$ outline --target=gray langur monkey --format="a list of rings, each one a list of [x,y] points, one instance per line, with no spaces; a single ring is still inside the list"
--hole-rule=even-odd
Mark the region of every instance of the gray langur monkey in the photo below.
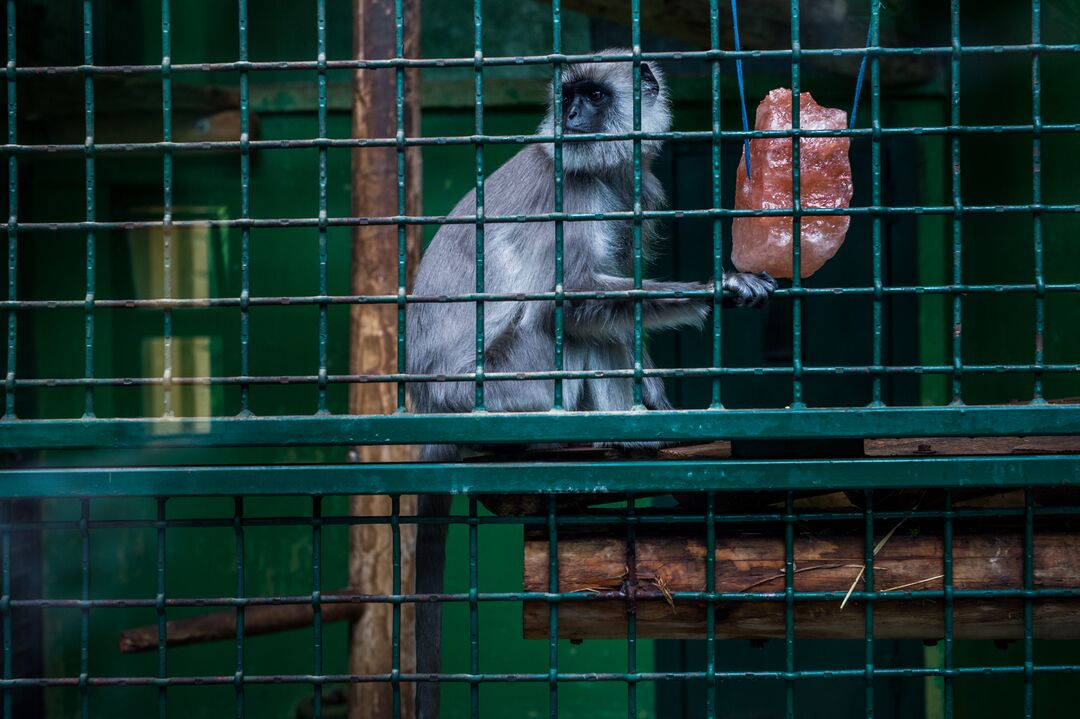
[[[562,147],[564,175],[563,211],[587,214],[632,211],[634,202],[633,141],[566,142]],[[627,133],[633,130],[633,64],[626,61],[567,65],[562,76],[562,124],[565,133]],[[484,362],[488,372],[537,372],[554,370],[553,301],[501,301],[484,303]],[[484,282],[488,293],[540,293],[554,291],[554,222],[485,223]],[[472,372],[475,366],[475,307],[471,302],[411,303],[407,311],[407,372],[445,376]],[[633,238],[631,221],[566,221],[563,226],[565,291],[608,292],[634,290],[632,275]],[[564,369],[570,371],[632,368],[634,300],[565,300],[564,305]],[[535,215],[554,212],[554,145],[534,144],[524,148],[485,180],[483,212],[490,217]],[[423,257],[415,279],[414,294],[428,296],[468,294],[475,290],[475,227],[471,224],[448,224],[440,228]],[[633,407],[633,379],[563,380],[564,406],[568,411],[626,411]],[[540,412],[553,408],[553,381],[528,379],[485,383],[485,409],[498,412]],[[712,297],[647,298],[641,302],[644,328],[651,330],[701,326],[711,309]],[[407,386],[412,410],[419,413],[463,413],[474,409],[474,382],[413,382]],[[417,593],[442,592],[446,525],[419,524],[417,540]],[[666,132],[672,123],[667,92],[660,70],[646,62],[641,64],[641,130],[649,133]],[[417,672],[427,674],[439,672],[441,613],[439,603],[423,602],[417,605]],[[754,307],[765,302],[777,284],[768,274],[723,273],[722,286],[734,296],[727,303]],[[663,189],[650,168],[662,145],[655,139],[641,142],[641,202],[643,211],[659,209],[666,203]],[[424,682],[417,687],[417,718],[432,719],[438,715],[438,683]],[[642,400],[647,409],[671,409],[660,377],[645,377]],[[656,292],[712,291],[713,283],[646,280],[641,288]],[[418,503],[421,516],[444,516],[449,512],[449,495],[422,495]],[[430,461],[451,461],[460,455],[453,445],[426,445],[420,458]],[[475,191],[470,191],[455,207],[450,216],[469,216],[477,213]],[[643,221],[642,244],[646,250],[657,235],[656,221]],[[554,135],[553,103],[537,133]],[[600,54],[628,54],[629,50],[607,50]]]

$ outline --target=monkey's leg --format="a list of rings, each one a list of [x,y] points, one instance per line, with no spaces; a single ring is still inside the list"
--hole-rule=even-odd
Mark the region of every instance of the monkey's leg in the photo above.
[[[647,376],[643,378],[642,395],[642,400],[645,407],[650,410],[669,410],[673,408],[667,397],[663,378],[654,376]],[[643,350],[643,368],[652,370],[655,366],[647,350]]]
[[[633,407],[633,380],[628,378],[586,379],[582,409],[598,411],[626,411]],[[633,366],[633,355],[631,347],[625,344],[610,344],[605,346],[591,347],[588,351],[588,370],[623,369]],[[662,379],[657,377],[644,377],[642,389],[642,402],[648,409],[668,409],[672,407],[665,396]],[[635,452],[653,453],[666,443],[651,441],[630,442],[600,442],[593,445],[602,448],[614,448]],[[654,367],[647,351],[642,357],[646,368]]]
[[[421,594],[440,594],[444,590],[445,548],[448,524],[419,523],[417,528],[416,549],[416,593]],[[422,601],[417,604],[415,610],[416,631],[415,635],[417,674],[438,674],[441,670],[441,602]],[[440,685],[433,681],[418,682],[416,689],[416,719],[438,719],[439,713]],[[423,494],[418,496],[418,517],[447,516],[450,510],[451,494]]]

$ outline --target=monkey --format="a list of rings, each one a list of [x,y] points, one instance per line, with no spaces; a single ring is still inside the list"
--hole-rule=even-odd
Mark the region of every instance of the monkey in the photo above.
[[[563,212],[585,214],[627,212],[635,208],[633,140],[589,141],[562,144]],[[555,234],[553,221],[484,223],[484,288],[489,294],[551,293],[555,288]],[[562,72],[562,129],[566,135],[633,131],[633,63],[621,61],[569,64]],[[634,366],[634,299],[617,299],[565,299],[563,304],[564,370],[610,370]],[[485,301],[483,332],[485,372],[537,372],[554,370],[554,301]],[[476,361],[475,304],[467,302],[420,302],[407,305],[406,369],[409,374],[446,375],[472,373]],[[632,221],[574,221],[563,221],[564,291],[617,292],[635,290],[632,269],[634,239]],[[478,208],[474,189],[460,201],[449,216],[519,216],[548,214],[555,210],[554,147],[551,142],[528,145],[484,180],[484,207]],[[414,282],[415,296],[465,295],[476,290],[476,232],[474,224],[444,224],[433,238],[420,263]],[[628,411],[634,407],[633,378],[564,379],[563,404],[567,411]],[[553,409],[553,380],[524,379],[484,383],[484,408],[497,412],[539,412]],[[712,307],[712,296],[641,299],[643,330],[701,327]],[[422,413],[462,413],[474,410],[474,383],[470,381],[407,382],[411,411]],[[447,525],[422,523],[418,526],[416,591],[419,595],[442,592]],[[669,99],[661,70],[649,62],[640,62],[641,130],[646,133],[665,133],[671,126]],[[423,602],[417,605],[417,672],[428,675],[439,671],[441,612],[439,603]],[[755,307],[764,304],[778,284],[768,274],[724,273],[720,285],[731,294],[724,304]],[[642,139],[640,153],[640,203],[644,212],[664,207],[665,191],[650,169],[662,146],[658,139]],[[647,375],[642,381],[641,403],[649,410],[671,409],[661,378]],[[417,718],[438,717],[438,684],[424,681],[417,688]],[[640,289],[658,292],[713,291],[713,283],[645,280]],[[446,516],[451,499],[444,495],[420,495],[418,513],[423,516]],[[459,447],[427,444],[420,451],[422,461],[452,461],[459,458]],[[659,232],[655,219],[642,220],[641,245],[646,258]],[[536,134],[554,136],[554,95]],[[628,54],[628,50],[610,49],[599,55]],[[647,352],[642,351],[644,367],[653,366]],[[650,443],[631,443],[639,449],[656,446]]]

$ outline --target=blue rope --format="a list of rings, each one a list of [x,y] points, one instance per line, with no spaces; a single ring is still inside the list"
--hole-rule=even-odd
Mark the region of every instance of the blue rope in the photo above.
[[[869,53],[863,55],[858,73],[854,99],[849,121],[849,128],[854,129],[856,122],[856,115],[864,79]],[[873,19],[871,18],[867,33],[866,47],[869,48],[871,44]]]
[[[872,17],[868,25],[866,44],[867,52],[863,55],[858,72],[852,109],[849,119],[849,128],[855,128],[858,107],[868,62],[873,30],[873,21]],[[749,131],[743,71],[741,58],[737,58],[736,63],[737,79],[742,108],[742,125],[744,133]],[[737,0],[731,0],[734,36],[734,43],[736,52],[741,51],[737,9]],[[744,138],[744,153],[747,177],[751,178],[751,165],[749,143],[749,138]]]
[[[744,133],[749,131],[742,62],[739,57],[736,61],[737,78],[742,108],[742,124]],[[731,0],[731,6],[733,22],[735,51],[740,52],[740,41],[737,8],[737,0]],[[751,178],[751,167],[749,138],[744,138],[744,153],[747,178]]]

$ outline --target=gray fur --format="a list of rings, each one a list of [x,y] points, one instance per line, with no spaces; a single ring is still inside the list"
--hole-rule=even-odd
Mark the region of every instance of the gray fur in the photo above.
[[[563,143],[564,187],[563,210],[570,213],[626,212],[634,208],[632,141]],[[485,290],[490,293],[538,293],[554,291],[554,222],[484,223]],[[485,372],[536,372],[554,369],[553,302],[485,302],[484,332]],[[475,304],[459,302],[410,304],[407,309],[407,372],[440,375],[470,373],[475,370]],[[564,369],[572,371],[633,368],[633,300],[589,300],[564,303]],[[607,292],[632,290],[632,226],[630,222],[564,222],[564,290]],[[528,145],[485,181],[485,216],[520,216],[554,212],[554,152],[551,144]],[[475,226],[455,223],[441,227],[423,257],[414,284],[414,294],[425,296],[465,295],[475,291]],[[568,66],[563,73],[566,82],[587,77],[607,84],[616,100],[606,132],[632,131],[632,64],[619,62]],[[633,407],[632,379],[564,380],[564,405],[567,410],[627,411]],[[483,390],[486,410],[498,412],[541,412],[553,408],[553,382],[549,380],[489,381]],[[407,385],[412,411],[420,413],[470,412],[474,405],[474,382],[415,382]],[[711,308],[712,297],[643,300],[643,320],[646,330],[700,327]],[[417,549],[418,591],[441,591],[446,527],[421,533]],[[418,607],[417,653],[420,673],[438,671],[439,610],[436,604],[422,602]],[[667,132],[671,122],[666,89],[658,69],[650,67],[658,83],[642,83],[642,129],[649,132]],[[642,144],[641,206],[646,212],[665,206],[664,190],[650,169],[662,143],[645,140]],[[775,287],[772,278],[725,273],[722,286],[736,294],[736,304],[760,304]],[[643,386],[643,403],[647,409],[670,409],[661,378],[646,377]],[[419,719],[438,716],[438,684],[424,682],[417,693]],[[642,289],[663,292],[713,289],[712,283],[645,280]],[[458,458],[453,447],[428,446],[422,449],[423,460],[448,461]],[[468,192],[450,216],[476,215],[476,191]],[[645,221],[642,240],[645,253],[656,238],[655,221]],[[553,112],[550,107],[538,132],[553,134]],[[430,501],[433,511],[448,511],[447,500]]]

